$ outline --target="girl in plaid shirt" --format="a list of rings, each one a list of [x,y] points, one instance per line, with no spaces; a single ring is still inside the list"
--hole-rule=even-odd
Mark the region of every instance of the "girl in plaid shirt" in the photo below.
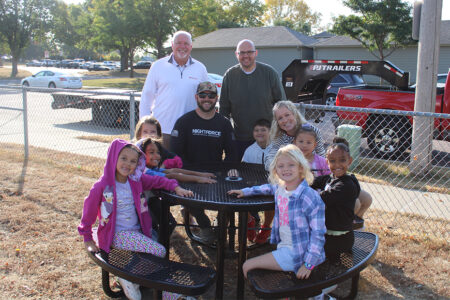
[[[308,162],[304,157],[302,153],[296,146],[291,144],[279,149],[270,166],[269,184],[251,187],[240,190],[230,190],[228,194],[236,194],[238,198],[247,196],[275,194],[275,213],[270,242],[278,245],[276,250],[260,256],[249,259],[242,265],[245,278],[249,270],[258,268],[282,271],[294,271],[298,279],[305,279],[309,277],[313,268],[325,260],[324,250],[325,218],[325,206],[318,193],[309,187],[308,183],[312,182],[313,178]]]

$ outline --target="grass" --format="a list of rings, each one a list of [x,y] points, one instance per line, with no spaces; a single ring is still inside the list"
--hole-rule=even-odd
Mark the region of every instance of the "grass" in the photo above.
[[[7,79],[11,78],[11,69],[9,68],[0,67],[0,79]],[[19,68],[18,71],[18,73],[15,78],[19,79],[23,79],[24,78],[32,75],[32,73],[28,71],[24,70],[23,70]]]
[[[145,78],[124,78],[115,78],[93,79],[83,79],[83,87],[105,87],[112,88],[129,89],[141,91],[145,82]]]
[[[101,288],[100,270],[86,255],[82,241],[76,229],[81,217],[83,201],[92,185],[102,173],[101,159],[31,147],[29,160],[24,163],[21,146],[3,143],[0,152],[0,246],[0,293],[4,299],[107,299]],[[409,223],[398,221],[398,214],[370,209],[366,217],[366,225],[369,231],[377,233],[380,238],[380,245],[374,262],[360,274],[359,299],[448,299],[450,295],[448,281],[450,266],[448,255],[450,248],[446,238],[433,238],[423,233],[448,226],[448,221],[432,220],[418,216],[402,215]],[[171,239],[170,259],[213,267],[215,263],[215,251],[189,241],[182,228],[178,227]],[[224,299],[236,299],[236,259],[227,258],[225,264]],[[271,247],[262,247],[248,253],[249,257],[268,252]],[[256,298],[247,285],[244,298],[252,300]],[[198,299],[214,299],[213,288]],[[172,207],[172,211],[179,222],[178,207]],[[151,297],[151,292],[144,289],[144,296]],[[208,211],[211,218],[216,214]]]
[[[407,163],[377,160],[361,158],[360,163],[352,172],[358,175],[358,180],[365,182],[374,183],[393,186],[424,191],[448,194],[450,193],[450,189],[448,185],[450,181],[450,173],[447,168],[434,167],[424,176],[419,176],[410,172]]]

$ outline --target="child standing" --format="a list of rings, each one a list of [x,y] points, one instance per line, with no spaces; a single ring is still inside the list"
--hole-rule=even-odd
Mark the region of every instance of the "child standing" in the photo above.
[[[299,127],[295,135],[293,143],[295,145],[300,149],[305,157],[308,161],[312,172],[315,177],[326,175],[331,173],[328,167],[327,162],[325,158],[319,155],[314,153],[314,150],[317,146],[317,134],[313,127],[308,124],[305,124]]]
[[[241,162],[259,164],[264,164],[264,157],[267,153],[267,147],[269,140],[270,122],[265,119],[260,119],[255,124],[253,130],[253,137],[256,141],[246,149]],[[259,216],[257,211],[251,212],[249,216],[247,235],[249,241],[261,244],[265,243],[270,235],[271,231],[271,225],[274,215],[273,209],[268,211],[264,211],[264,222],[257,235],[255,228],[257,223],[259,223]]]
[[[179,195],[186,196],[193,196],[192,192],[179,187],[176,181],[165,178],[143,174],[145,166],[145,159],[143,153],[135,146],[123,140],[115,139],[109,147],[103,174],[98,181],[94,184],[84,202],[83,214],[78,230],[83,237],[85,246],[88,251],[98,252],[99,248],[108,253],[112,247],[133,251],[150,253],[163,258],[167,252],[164,247],[152,239],[151,228],[151,219],[146,201],[142,201],[140,195],[143,190],[155,189],[164,189],[174,191]],[[121,278],[118,279],[128,299],[141,299],[139,286]],[[98,215],[99,221],[97,233],[98,245],[94,242],[92,230],[92,226],[96,220]]]
[[[260,256],[249,259],[242,265],[245,278],[249,270],[259,268],[272,270],[293,271],[299,279],[305,279],[309,277],[313,268],[324,261],[325,257],[323,247],[324,243],[325,225],[325,209],[324,204],[317,192],[308,186],[308,182],[312,182],[313,176],[310,171],[308,163],[298,148],[293,145],[288,145],[278,150],[270,166],[270,174],[269,179],[272,184],[268,184],[237,190],[230,190],[228,194],[236,194],[238,198],[252,195],[275,194],[275,214],[271,236],[271,243],[277,243],[277,250]]]
[[[358,181],[354,175],[347,174],[347,171],[352,162],[349,149],[346,144],[338,142],[333,144],[327,149],[326,156],[327,161],[332,174],[316,177],[311,187],[320,191],[320,195],[326,207],[325,214],[326,225],[327,231],[325,237],[326,241],[324,246],[326,256],[331,260],[337,259],[341,253],[351,251],[354,241],[353,224],[355,203],[361,189]]]

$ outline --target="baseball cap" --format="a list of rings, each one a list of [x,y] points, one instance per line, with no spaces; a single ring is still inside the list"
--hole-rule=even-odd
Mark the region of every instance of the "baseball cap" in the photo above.
[[[205,91],[209,91],[215,93],[217,93],[217,88],[215,84],[208,81],[205,81],[200,83],[197,88],[197,92],[195,93],[200,93]]]

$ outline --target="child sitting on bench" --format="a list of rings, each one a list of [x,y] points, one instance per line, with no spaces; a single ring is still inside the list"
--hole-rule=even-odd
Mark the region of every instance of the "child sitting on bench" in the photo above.
[[[115,139],[109,147],[103,174],[91,189],[89,194],[84,201],[83,214],[78,230],[83,237],[85,246],[88,251],[97,252],[101,249],[107,253],[110,252],[111,247],[133,251],[149,253],[161,257],[166,256],[166,248],[152,239],[151,226],[152,221],[146,201],[140,197],[143,190],[162,189],[173,191],[178,195],[186,197],[193,196],[192,191],[185,190],[178,185],[177,181],[158,176],[152,176],[144,174],[145,162],[145,156],[137,147],[123,140]],[[128,299],[141,299],[141,294],[138,285],[121,278],[118,279]],[[98,241],[98,247],[94,240],[92,230],[92,226],[96,221],[98,215],[99,221],[97,233]],[[166,298],[178,299],[179,295],[167,293]]]

